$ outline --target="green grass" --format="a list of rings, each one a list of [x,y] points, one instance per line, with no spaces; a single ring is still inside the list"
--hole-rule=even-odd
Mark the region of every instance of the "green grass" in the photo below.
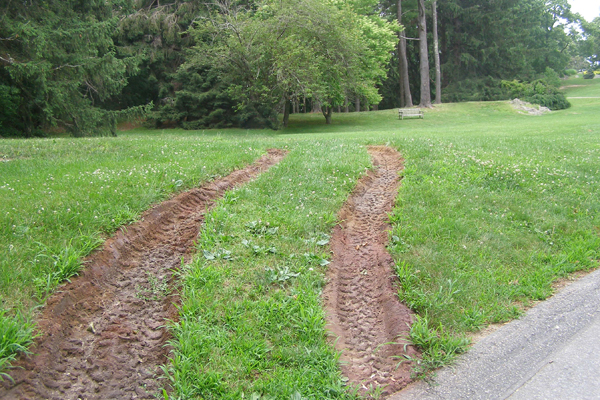
[[[593,79],[589,80],[583,79],[582,74],[578,74],[582,77],[578,78],[570,78],[565,81],[564,86],[571,86],[564,89],[567,97],[600,97],[600,79]]]
[[[33,308],[63,280],[78,272],[81,258],[120,225],[134,221],[144,209],[170,195],[254,161],[269,147],[287,148],[291,153],[277,166],[244,187],[228,193],[211,212],[199,239],[197,257],[178,272],[182,300],[180,321],[171,326],[175,335],[172,362],[164,367],[175,389],[174,398],[351,398],[337,367],[337,356],[326,339],[320,296],[329,257],[327,242],[338,210],[369,163],[365,145],[385,143],[398,149],[405,159],[404,179],[392,214],[389,249],[396,263],[400,298],[422,316],[410,337],[427,351],[421,366],[436,366],[449,361],[447,355],[465,350],[463,336],[494,322],[507,321],[521,314],[524,308],[552,294],[552,282],[574,271],[597,268],[600,233],[598,192],[600,176],[600,99],[571,99],[573,108],[537,117],[519,114],[505,102],[445,104],[426,111],[425,120],[397,120],[397,110],[334,115],[332,126],[325,125],[323,115],[292,115],[289,128],[281,132],[231,130],[198,132],[135,130],[121,133],[120,138],[27,140],[0,140],[0,191],[0,296],[3,312],[0,316],[0,337],[15,339],[4,348],[23,349],[31,338]],[[569,97],[594,97],[600,80],[573,79],[566,82],[587,86],[567,89]]]
[[[324,318],[319,296],[329,255],[326,245],[338,211],[358,177],[370,163],[362,146],[340,140],[290,142],[291,152],[281,163],[255,181],[238,190],[232,191],[209,216],[198,244],[199,256],[181,271],[183,281],[181,319],[173,328],[177,339],[173,344],[176,350],[168,371],[176,391],[182,398],[237,399],[256,393],[279,399],[289,399],[297,392],[306,398],[343,398],[347,396],[337,367],[337,357],[327,341],[324,331]]]

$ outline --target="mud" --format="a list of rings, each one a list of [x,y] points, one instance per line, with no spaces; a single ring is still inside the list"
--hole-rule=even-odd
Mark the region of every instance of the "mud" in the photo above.
[[[405,346],[413,317],[411,311],[399,301],[396,293],[392,259],[386,249],[388,234],[387,215],[392,209],[400,182],[399,173],[404,167],[399,153],[387,146],[369,147],[375,169],[359,180],[355,190],[339,213],[340,224],[335,228],[331,241],[331,247],[334,254],[328,274],[328,281],[323,297],[327,313],[328,328],[335,338],[336,349],[341,351],[341,369],[351,385],[358,386],[363,394],[385,397],[400,390],[410,382],[411,368],[410,363],[404,362],[398,366],[402,360],[406,361],[405,354],[412,358],[418,352],[410,345]]]
[[[173,272],[193,251],[193,245],[206,212],[224,192],[249,181],[282,159],[286,153],[280,150],[269,150],[267,154],[252,165],[201,187],[181,194],[147,211],[139,222],[124,228],[87,259],[85,271],[70,283],[63,286],[49,299],[40,316],[38,324],[41,335],[30,350],[34,355],[20,358],[9,373],[14,382],[5,378],[0,389],[0,399],[154,399],[161,388],[168,387],[168,382],[158,380],[161,375],[159,366],[167,361],[169,336],[165,326],[167,320],[177,318],[176,295],[169,294]]]

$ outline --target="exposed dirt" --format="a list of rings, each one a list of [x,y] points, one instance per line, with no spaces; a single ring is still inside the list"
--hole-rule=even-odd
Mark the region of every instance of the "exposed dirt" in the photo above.
[[[359,386],[364,394],[376,394],[378,389],[384,397],[400,390],[410,382],[411,366],[407,361],[398,366],[406,354],[411,357],[419,354],[411,345],[404,347],[413,317],[411,311],[398,300],[394,282],[393,261],[385,247],[388,239],[387,213],[391,212],[400,182],[399,173],[403,166],[400,154],[388,146],[369,147],[375,169],[359,180],[357,187],[340,212],[339,216],[340,224],[335,228],[331,241],[331,246],[334,253],[328,274],[328,283],[324,291],[324,299],[328,320],[328,329],[337,337],[336,348],[341,351],[342,373],[349,378],[350,383]]]
[[[126,131],[139,128],[142,127],[145,121],[143,120],[136,120],[132,121],[124,121],[117,124],[117,129],[120,131]]]
[[[36,356],[21,357],[9,373],[15,382],[5,379],[0,388],[0,399],[152,399],[167,382],[158,382],[159,366],[167,361],[168,349],[168,333],[164,327],[166,320],[177,318],[176,297],[167,293],[168,284],[172,279],[172,269],[179,267],[193,250],[193,245],[206,212],[225,191],[249,181],[282,159],[286,152],[279,150],[269,150],[267,154],[250,166],[196,189],[181,194],[147,211],[139,222],[120,231],[86,260],[87,266],[82,275],[62,287],[48,300],[39,320],[39,329],[42,334],[31,350]]]

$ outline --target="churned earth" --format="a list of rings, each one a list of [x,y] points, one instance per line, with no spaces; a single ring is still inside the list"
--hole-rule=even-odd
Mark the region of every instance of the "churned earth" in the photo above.
[[[81,275],[59,289],[48,301],[39,318],[38,325],[40,334],[31,350],[33,355],[20,357],[0,387],[0,399],[146,399],[155,398],[162,388],[168,388],[168,382],[161,380],[160,365],[167,363],[169,334],[165,326],[168,320],[177,319],[177,300],[172,277],[179,266],[190,257],[205,214],[226,191],[250,181],[283,158],[285,151],[273,149],[252,165],[160,204],[145,213],[139,222],[122,229],[85,260],[86,267]],[[410,383],[411,363],[401,361],[417,356],[418,352],[407,340],[413,314],[398,299],[394,285],[393,260],[386,250],[388,235],[387,213],[391,212],[400,184],[400,172],[403,168],[402,159],[397,151],[385,146],[372,146],[368,148],[375,168],[360,179],[353,193],[339,213],[340,224],[335,227],[331,242],[333,256],[323,297],[328,319],[328,328],[335,338],[335,346],[341,353],[342,371],[352,385],[359,388],[362,393],[388,396]]]
[[[394,284],[393,260],[386,248],[388,237],[388,214],[392,209],[400,183],[400,172],[403,168],[402,158],[397,151],[385,146],[370,146],[369,151],[375,168],[362,178],[339,214],[340,223],[334,230],[331,241],[331,248],[334,254],[328,274],[328,283],[324,291],[324,301],[327,313],[328,327],[336,339],[336,349],[341,351],[342,371],[352,385],[358,386],[363,393],[387,396],[400,390],[410,382],[411,367],[404,355],[412,358],[418,354],[413,346],[406,344],[413,313],[399,301]]]
[[[205,214],[226,191],[248,182],[281,160],[287,152],[273,148],[264,156],[248,167],[184,193],[147,211],[138,223],[123,228],[101,248],[85,260],[86,267],[82,274],[57,290],[49,299],[39,318],[38,325],[40,334],[31,350],[33,355],[20,357],[9,374],[12,379],[4,379],[0,388],[0,399],[152,399],[169,383],[160,380],[160,365],[167,361],[169,336],[165,325],[168,320],[177,318],[176,297],[172,290],[173,273],[191,254]]]

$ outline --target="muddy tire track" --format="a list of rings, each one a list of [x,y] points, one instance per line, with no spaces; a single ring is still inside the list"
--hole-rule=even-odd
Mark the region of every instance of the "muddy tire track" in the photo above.
[[[368,150],[372,158],[375,169],[359,180],[356,188],[339,213],[340,224],[335,227],[331,242],[331,248],[334,254],[328,273],[328,280],[323,296],[327,314],[328,328],[336,339],[336,349],[342,352],[341,359],[342,371],[352,385],[358,386],[363,394],[380,387],[384,396],[397,392],[410,382],[411,369],[409,363],[398,364],[404,359],[403,354],[415,356],[418,352],[411,346],[404,347],[412,318],[412,312],[399,301],[394,284],[393,260],[386,249],[389,228],[387,215],[392,209],[400,184],[399,171],[403,169],[402,159],[398,152],[388,147],[372,146]]]
[[[0,399],[152,399],[167,382],[158,382],[159,366],[167,361],[168,349],[166,345],[169,338],[164,325],[167,320],[177,318],[176,296],[164,292],[172,278],[172,270],[180,266],[183,257],[188,260],[205,214],[226,191],[249,181],[280,161],[285,155],[284,151],[272,149],[267,154],[245,169],[235,171],[228,176],[181,194],[156,206],[145,213],[140,221],[121,230],[86,260],[86,267],[82,274],[70,283],[63,286],[49,299],[38,321],[38,328],[42,334],[31,349],[34,356],[21,357],[9,374],[15,382],[5,379],[0,388]]]

